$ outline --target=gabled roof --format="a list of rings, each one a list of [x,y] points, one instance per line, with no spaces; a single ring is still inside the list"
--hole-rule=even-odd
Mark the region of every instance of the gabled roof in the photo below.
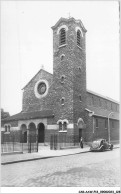
[[[101,117],[108,118],[108,115],[112,112],[113,112],[110,116],[111,119],[119,120],[119,113],[107,110],[99,108],[100,107],[88,106],[86,107],[88,108],[84,109],[90,113],[92,112],[94,116],[100,116]]]
[[[22,90],[25,89],[26,85],[27,87],[28,85],[37,75],[38,74],[42,72],[42,71],[46,73],[51,75],[53,78],[53,74],[52,74],[48,72],[43,69],[40,69],[33,77],[22,89]]]
[[[99,94],[90,90],[87,90],[88,93],[95,95],[110,101],[115,103],[120,104],[119,102],[113,99]]]
[[[83,28],[84,32],[88,32],[87,31],[84,26],[81,20],[76,20],[76,19],[72,17],[68,18],[63,18],[61,17],[55,25],[50,28],[54,29],[62,22],[67,22],[74,21],[76,23],[80,23],[81,27]]]
[[[2,120],[3,121],[13,121],[24,120],[41,118],[54,117],[53,111],[51,110],[41,110],[43,111],[28,112],[21,112],[17,114],[14,115]]]

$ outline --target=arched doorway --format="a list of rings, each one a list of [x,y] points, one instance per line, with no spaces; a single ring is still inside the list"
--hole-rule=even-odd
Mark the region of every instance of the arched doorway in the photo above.
[[[38,143],[44,143],[45,135],[45,127],[43,123],[40,123],[38,126]]]
[[[23,143],[27,143],[27,128],[25,124],[23,124],[21,125],[22,137],[22,141]]]
[[[77,122],[78,127],[79,131],[79,140],[80,142],[80,138],[83,137],[83,129],[85,128],[85,124],[82,118],[79,118]]]
[[[79,128],[79,141],[82,136],[82,128]]]
[[[32,143],[36,142],[36,125],[34,123],[30,123],[29,126],[29,141]]]

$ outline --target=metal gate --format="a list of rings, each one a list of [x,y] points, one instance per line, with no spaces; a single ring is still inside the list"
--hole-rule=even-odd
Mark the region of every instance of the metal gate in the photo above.
[[[57,150],[58,144],[58,142],[57,135],[53,134],[55,135],[51,135],[50,140],[50,149],[53,150]]]
[[[37,135],[29,134],[28,137],[28,153],[37,152],[38,152],[38,136]]]

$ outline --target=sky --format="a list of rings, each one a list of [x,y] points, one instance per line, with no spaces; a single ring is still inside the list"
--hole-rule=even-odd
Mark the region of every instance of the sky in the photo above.
[[[22,111],[22,89],[41,68],[44,64],[44,69],[53,74],[53,35],[51,27],[62,17],[67,18],[70,16],[81,20],[87,30],[86,37],[86,59],[87,81],[87,89],[100,94],[114,99],[115,100],[119,101],[120,88],[119,79],[120,75],[119,58],[119,6],[118,1],[1,1],[1,107],[12,115]]]

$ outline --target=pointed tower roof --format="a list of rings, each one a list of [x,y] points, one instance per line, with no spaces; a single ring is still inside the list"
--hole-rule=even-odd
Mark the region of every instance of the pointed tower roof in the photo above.
[[[74,21],[76,23],[80,23],[81,26],[84,31],[84,32],[88,32],[87,31],[84,26],[81,20],[80,19],[76,20],[76,19],[72,17],[68,18],[63,18],[61,17],[56,23],[55,25],[51,27],[53,30],[58,27],[58,25],[62,22],[67,22]]]

